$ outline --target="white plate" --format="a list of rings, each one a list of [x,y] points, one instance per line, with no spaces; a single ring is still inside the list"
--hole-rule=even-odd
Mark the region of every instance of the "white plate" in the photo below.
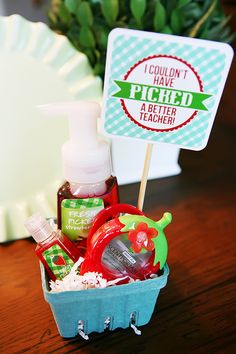
[[[85,55],[75,50],[66,37],[57,34],[52,31],[43,23],[33,23],[18,15],[7,17],[0,17],[0,157],[0,242],[21,238],[28,236],[23,223],[29,215],[36,211],[40,212],[46,217],[56,217],[56,190],[62,177],[61,164],[61,146],[68,137],[68,126],[65,118],[51,119],[44,118],[37,109],[37,105],[60,101],[70,101],[78,99],[92,99],[101,100],[102,91],[101,80],[93,76],[91,68]]]

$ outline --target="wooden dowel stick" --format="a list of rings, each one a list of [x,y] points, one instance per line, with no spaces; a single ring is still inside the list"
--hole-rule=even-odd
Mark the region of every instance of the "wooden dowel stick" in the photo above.
[[[142,210],[143,208],[144,201],[146,188],[148,175],[151,157],[152,153],[153,145],[152,143],[148,143],[147,146],[145,159],[143,171],[142,178],[140,186],[138,200],[138,204],[137,206],[139,210]]]

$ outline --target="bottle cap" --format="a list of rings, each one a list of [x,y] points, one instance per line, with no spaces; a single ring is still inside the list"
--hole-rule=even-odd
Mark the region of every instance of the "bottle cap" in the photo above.
[[[53,232],[54,231],[50,224],[46,221],[46,219],[42,217],[39,213],[35,213],[37,214],[33,214],[25,223],[25,228],[29,231],[30,235],[34,238],[37,243],[45,241]]]
[[[78,102],[58,103],[40,106],[38,107],[44,114],[52,116],[59,115],[68,115],[69,121],[69,132],[70,140],[63,144],[62,151],[62,155],[64,175],[65,179],[71,183],[84,183],[88,184],[102,182],[111,176],[111,168],[110,147],[108,142],[99,138],[97,132],[97,119],[100,115],[101,109],[99,103],[88,101],[76,101]]]

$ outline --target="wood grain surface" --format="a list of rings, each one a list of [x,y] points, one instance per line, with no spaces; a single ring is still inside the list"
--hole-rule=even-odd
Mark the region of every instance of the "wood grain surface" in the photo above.
[[[137,337],[131,329],[119,330],[90,335],[90,341],[86,342],[81,338],[66,340],[60,337],[48,304],[44,301],[37,258],[34,252],[35,244],[29,239],[16,241],[0,246],[0,353],[8,354],[19,353],[89,353],[93,354],[108,353],[130,354],[147,353],[175,354],[194,353],[219,353],[226,354],[236,353],[236,231],[236,65],[234,61],[208,145],[202,152],[182,151],[180,156],[181,174],[177,176],[149,181],[147,187],[144,210],[152,219],[158,219],[164,211],[170,211],[173,215],[173,222],[167,229],[169,248],[168,262],[170,267],[170,276],[167,286],[161,291],[155,311],[149,324],[141,328],[143,334]],[[122,201],[136,205],[139,185],[133,184],[121,187],[120,192]]]

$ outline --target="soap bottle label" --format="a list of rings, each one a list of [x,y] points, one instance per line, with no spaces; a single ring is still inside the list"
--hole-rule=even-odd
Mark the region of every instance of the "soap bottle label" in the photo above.
[[[68,236],[71,240],[75,241],[81,238],[85,238],[87,237],[92,224],[94,218],[104,207],[104,201],[100,198],[88,198],[84,199],[64,199],[61,204],[61,229],[64,234]]]
[[[42,255],[44,258],[50,269],[54,274],[57,279],[63,279],[70,271],[74,264],[73,260],[69,257],[67,253],[57,244],[54,244],[42,253]]]

